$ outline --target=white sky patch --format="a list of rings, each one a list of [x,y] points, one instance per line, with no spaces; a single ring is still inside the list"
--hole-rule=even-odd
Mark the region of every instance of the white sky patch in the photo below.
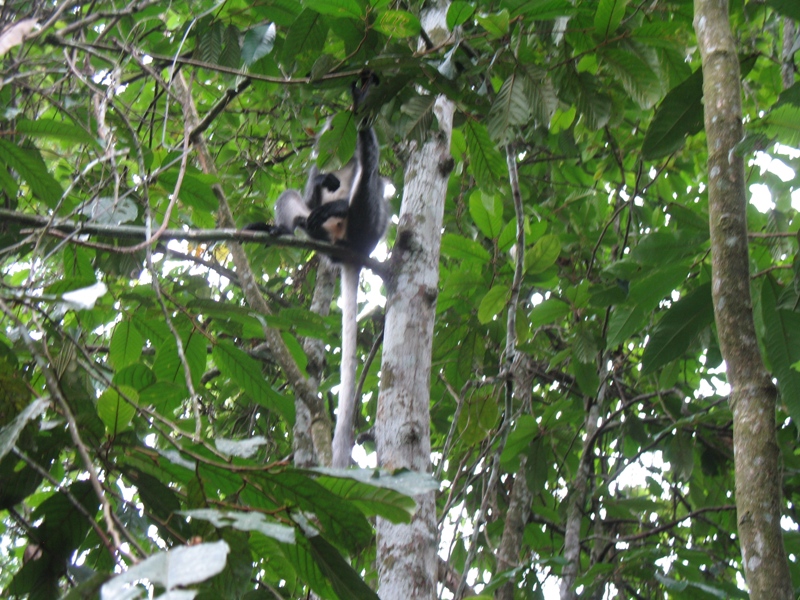
[[[765,152],[757,152],[750,164],[759,167],[761,176],[768,171],[775,175],[785,183],[795,178],[795,171],[781,160]],[[750,202],[760,212],[764,213],[775,208],[775,204],[768,186],[757,182],[749,187],[751,194]],[[800,151],[784,146],[778,145],[774,148],[776,153],[795,158],[800,155]],[[800,188],[792,191],[792,207],[796,210],[800,210]]]

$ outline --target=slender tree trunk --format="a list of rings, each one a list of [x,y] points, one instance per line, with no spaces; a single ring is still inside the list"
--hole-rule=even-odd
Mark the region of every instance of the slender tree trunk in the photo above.
[[[794,56],[793,48],[795,40],[797,36],[797,29],[793,20],[786,16],[783,20],[783,42],[781,68],[782,83],[785,90],[793,85],[795,73]]]
[[[737,517],[743,567],[752,598],[778,600],[794,597],[781,531],[781,470],[775,423],[776,391],[763,364],[758,347],[751,305],[745,185],[743,160],[734,148],[743,136],[739,60],[728,17],[728,0],[695,0],[694,26],[702,58],[706,134],[708,147],[708,186],[712,263],[712,289],[715,317],[722,355],[726,362],[733,422]]]
[[[513,414],[512,397],[528,412],[531,408],[533,372],[530,367],[530,358],[524,353],[517,354],[516,315],[519,307],[520,291],[524,271],[525,237],[523,206],[516,163],[517,159],[513,148],[510,144],[506,149],[506,154],[509,176],[517,223],[515,272],[508,310],[505,357],[509,374],[512,378],[513,396],[506,399],[504,420],[509,421]],[[525,473],[527,460],[523,455],[520,459],[520,465],[514,477],[508,508],[506,513],[502,538],[497,549],[497,571],[502,572],[518,566],[524,530],[528,517],[533,496],[528,487]],[[498,588],[495,594],[495,600],[513,600],[516,577]]]
[[[295,400],[296,417],[293,432],[294,465],[298,467],[311,467],[319,464],[315,453],[311,426],[313,421],[311,412],[299,396]],[[324,316],[328,316],[334,295],[337,269],[327,258],[321,257],[317,269],[315,287],[310,308],[312,312]],[[308,358],[307,372],[309,385],[317,391],[322,376],[325,359],[325,345],[322,339],[310,337],[303,340],[303,348]]]
[[[381,467],[391,470],[404,468],[421,472],[430,472],[430,384],[432,340],[438,286],[440,243],[447,183],[453,162],[449,151],[452,126],[453,104],[440,97],[435,105],[440,130],[420,148],[412,152],[406,167],[404,196],[400,213],[397,237],[392,254],[392,277],[388,287],[380,395],[375,427],[378,462]],[[377,542],[380,597],[384,600],[432,600],[436,597],[437,550],[438,534],[433,491],[415,498],[419,506],[410,524],[396,525],[379,518],[377,522]]]
[[[592,475],[592,469],[594,457],[593,450],[598,421],[600,412],[597,398],[587,398],[586,417],[584,423],[585,436],[579,464],[567,501],[568,503],[563,556],[566,563],[561,572],[560,595],[561,600],[574,600],[578,597],[575,588],[575,582],[580,570],[581,537],[580,533],[586,499],[589,488],[589,480]]]

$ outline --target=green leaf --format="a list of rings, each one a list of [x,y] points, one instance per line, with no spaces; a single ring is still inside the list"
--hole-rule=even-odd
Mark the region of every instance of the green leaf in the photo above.
[[[117,324],[111,337],[109,349],[109,361],[116,370],[119,370],[138,361],[141,355],[144,341],[142,337],[129,320],[125,320]]]
[[[800,377],[800,373],[791,366],[800,359],[800,314],[794,311],[778,308],[777,300],[781,290],[772,276],[767,276],[763,281],[761,293],[761,314],[765,329],[765,337],[764,344],[768,360],[777,379],[782,400],[796,426],[800,427]]]
[[[679,285],[684,282],[690,269],[688,265],[678,264],[668,264],[664,267],[655,270],[646,276],[630,283],[629,300],[644,312],[648,313],[657,307],[662,300],[671,296],[672,292],[678,289]]]
[[[502,37],[508,34],[509,30],[509,24],[510,16],[508,10],[504,9],[499,12],[487,15],[476,15],[476,22],[485,29],[489,35],[490,40]]]
[[[535,21],[550,20],[575,14],[576,10],[569,0],[516,0],[512,9],[512,16],[515,17],[522,15],[531,20]]]
[[[361,5],[355,0],[305,0],[304,5],[318,13],[337,17],[341,17],[353,19],[363,19],[365,15]]]
[[[751,125],[754,128],[763,129],[768,135],[784,144],[796,147],[800,145],[800,108],[791,104],[785,104],[772,110],[759,121],[755,122]]]
[[[509,286],[502,284],[497,284],[489,290],[483,298],[478,309],[478,318],[480,323],[485,324],[490,322],[498,314],[504,309],[510,297],[510,290]]]
[[[623,343],[642,328],[646,320],[646,315],[642,309],[638,306],[619,306],[614,308],[609,322],[607,336],[607,348],[614,348]]]
[[[40,398],[32,402],[27,406],[16,416],[12,422],[0,429],[0,460],[6,455],[16,443],[25,426],[31,421],[37,418],[47,409],[49,402],[45,399]]]
[[[217,211],[219,201],[212,190],[212,184],[219,182],[216,177],[198,173],[184,173],[179,192],[180,200],[191,207],[208,212]],[[179,170],[177,168],[167,170],[159,174],[158,179],[159,184],[167,195],[173,194],[179,175]]]
[[[458,26],[463,24],[474,14],[475,10],[474,5],[461,1],[457,0],[449,4],[446,20],[448,29],[452,30]]]
[[[478,185],[485,190],[492,192],[496,191],[496,182],[507,177],[507,170],[505,160],[491,140],[486,129],[482,124],[469,120],[465,125],[465,129],[467,144],[467,149],[470,160],[470,167]]]
[[[578,110],[585,119],[589,128],[595,130],[601,129],[608,124],[611,114],[612,104],[610,96],[604,91],[597,78],[588,72],[580,72],[576,79],[576,87],[578,92],[577,99]]]
[[[653,160],[667,156],[678,150],[683,146],[686,136],[694,135],[704,128],[702,99],[703,93],[703,84],[702,69],[697,69],[690,77],[669,92],[657,108],[655,114],[645,135],[642,147],[642,155],[645,160]]]
[[[532,274],[541,273],[554,265],[560,254],[561,250],[561,243],[559,237],[554,234],[547,234],[538,239],[535,245],[526,252],[524,262],[526,273]]]
[[[375,29],[388,36],[400,39],[410,37],[415,37],[419,35],[421,28],[419,19],[413,14],[409,12],[400,10],[388,10],[379,13],[374,25]]]
[[[185,370],[178,351],[177,344],[174,336],[170,335],[165,341],[164,345],[159,348],[153,365],[153,371],[159,381],[174,383],[183,386],[187,386]],[[205,369],[207,355],[206,348],[206,338],[196,331],[192,330],[182,334],[184,356],[189,367],[193,383],[196,388],[200,385],[200,379]]]
[[[434,117],[433,109],[436,101],[436,96],[430,95],[418,95],[411,98],[401,106],[401,112],[406,118],[404,122],[405,137],[416,140],[420,142],[426,139],[430,132]]]
[[[348,564],[337,550],[321,536],[317,535],[308,539],[310,552],[319,568],[328,580],[339,598],[345,598],[355,600],[379,600],[378,595],[368,586],[364,582],[355,570]]]
[[[239,39],[240,35],[238,29],[232,25],[228,25],[224,30],[222,50],[219,57],[219,65],[234,69],[238,69],[242,61]]]
[[[676,302],[664,315],[654,329],[642,357],[642,374],[650,374],[669,362],[682,356],[688,349],[691,343],[703,329],[712,323],[714,318],[711,294],[711,286],[710,282],[699,286],[688,295]]]
[[[488,132],[491,138],[501,143],[506,142],[512,135],[510,128],[514,126],[524,126],[530,121],[532,113],[528,93],[529,82],[526,81],[526,77],[522,74],[515,72],[506,79],[500,89],[489,111],[487,122]]]
[[[299,58],[309,55],[318,56],[324,47],[328,29],[327,21],[317,12],[306,8],[297,18],[289,29],[286,36],[281,57],[281,62],[289,66],[293,65]]]
[[[21,133],[31,136],[37,136],[50,139],[54,139],[67,144],[81,144],[86,145],[99,146],[97,139],[83,128],[73,124],[60,120],[40,118],[35,121],[24,119],[19,120],[16,125],[16,130]]]
[[[259,363],[227,340],[219,340],[213,349],[212,354],[215,363],[221,372],[237,384],[257,403],[268,408],[277,410],[290,424],[294,424],[294,404],[291,400],[276,392],[264,378]]]
[[[119,386],[119,393],[116,389],[110,388],[101,394],[97,402],[97,411],[98,415],[105,425],[109,433],[112,437],[129,428],[130,423],[135,415],[136,411],[135,407],[122,397],[121,393],[134,402],[138,402],[139,398],[138,392],[132,388],[123,386]]]
[[[60,185],[49,172],[37,148],[30,146],[22,147],[0,138],[0,167],[5,168],[9,167],[15,170],[21,179],[27,183],[33,194],[41,200],[50,208],[55,208],[64,192]]]
[[[443,256],[451,258],[484,264],[488,264],[491,259],[490,253],[480,243],[455,234],[447,233],[442,236],[441,252]]]
[[[639,106],[645,109],[650,109],[662,97],[662,88],[660,76],[655,72],[650,64],[634,53],[624,50],[615,50],[611,49],[602,53],[603,64],[612,71],[617,79],[621,82],[626,91]]]
[[[475,190],[470,194],[469,201],[469,206],[470,214],[483,235],[490,239],[496,239],[502,230],[503,224],[503,209],[502,202],[499,196],[484,194],[479,190]]]
[[[323,171],[330,171],[339,168],[348,162],[354,153],[357,139],[357,130],[353,113],[349,111],[343,111],[335,115],[320,137],[317,143],[318,156],[317,163],[318,168]]]
[[[800,5],[794,0],[766,0],[766,4],[772,8],[777,12],[796,21],[800,21]]]
[[[606,39],[617,30],[625,13],[625,11],[629,0],[600,0],[595,13],[594,22],[596,32],[602,39]]]
[[[665,448],[665,460],[669,461],[671,465],[671,472],[679,482],[686,482],[690,481],[692,472],[694,468],[694,445],[692,437],[683,431],[678,429]]]
[[[206,63],[213,64],[218,64],[218,60],[222,50],[224,27],[223,23],[217,21],[211,22],[207,19],[203,19],[198,24],[196,48],[194,53],[196,58]]]
[[[276,36],[276,29],[274,24],[268,23],[251,28],[245,35],[241,51],[242,58],[246,67],[251,65],[270,53],[273,49]]]
[[[394,474],[382,473],[378,471],[362,469],[332,469],[318,468],[313,471],[326,475],[317,479],[318,483],[337,495],[354,503],[366,517],[380,516],[394,523],[409,523],[416,509],[416,503],[411,496],[435,490],[439,487],[438,483],[429,475],[405,471]]]
[[[312,82],[316,82],[329,73],[338,63],[336,58],[329,54],[323,53],[317,59],[311,67],[310,78]]]
[[[573,355],[570,365],[570,369],[574,376],[582,393],[586,396],[591,397],[596,397],[599,387],[599,378],[596,365],[592,363],[583,362],[577,357]]]
[[[539,426],[532,415],[522,415],[515,421],[513,429],[510,432],[501,456],[501,462],[505,468],[518,456],[526,451],[533,440],[539,433]]]
[[[156,377],[150,368],[140,363],[136,363],[124,368],[116,373],[113,379],[113,383],[117,385],[126,385],[140,392],[146,388],[152,385],[156,382]]]
[[[351,552],[358,552],[363,550],[373,537],[372,528],[362,512],[352,504],[342,499],[315,481],[303,471],[288,470],[281,473],[260,475],[257,482],[274,497],[276,503],[298,508],[306,514],[314,514],[314,527],[337,541],[337,545]]]
[[[572,310],[569,304],[557,298],[551,298],[542,302],[531,310],[529,318],[533,328],[536,328],[553,323],[571,314]]]
[[[486,437],[487,433],[496,426],[499,415],[498,404],[493,394],[482,391],[473,395],[467,400],[463,409],[460,414],[457,426],[460,438],[460,443],[468,445],[478,443]]]
[[[678,259],[694,254],[700,246],[708,240],[707,232],[698,233],[684,229],[685,230],[664,230],[651,233],[642,237],[631,253],[631,258],[637,262],[646,265],[654,265],[658,266],[669,265]]]
[[[312,554],[309,541],[306,537],[299,536],[296,543],[291,545],[283,544],[278,545],[286,559],[287,563],[296,574],[301,581],[305,582],[316,595],[325,600],[340,600],[339,596],[335,594],[330,582]]]

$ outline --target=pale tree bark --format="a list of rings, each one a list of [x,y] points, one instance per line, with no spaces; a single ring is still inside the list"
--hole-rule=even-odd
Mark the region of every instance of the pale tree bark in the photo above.
[[[722,355],[726,362],[728,381],[731,387],[730,404],[733,415],[734,452],[738,530],[744,570],[751,598],[777,600],[794,598],[791,578],[781,532],[781,480],[780,453],[776,437],[776,391],[762,361],[757,341],[751,305],[744,169],[743,160],[734,148],[743,136],[739,60],[728,17],[728,0],[695,0],[694,26],[701,54],[704,83],[705,128],[708,148],[708,188],[712,262],[712,289],[715,317]]]
[[[581,525],[587,496],[590,486],[590,479],[593,473],[594,456],[593,452],[594,444],[600,412],[598,399],[586,397],[585,401],[586,407],[586,415],[584,423],[584,439],[578,469],[573,480],[567,500],[567,513],[564,540],[564,548],[563,557],[566,562],[561,572],[560,595],[560,600],[576,600],[578,596],[574,586],[580,570],[580,555],[581,551],[580,538]]]
[[[797,29],[793,20],[786,16],[783,20],[783,44],[781,62],[781,69],[782,83],[785,90],[793,85],[795,76],[794,51],[794,45],[797,38]]]
[[[521,455],[519,467],[514,476],[508,507],[506,512],[502,537],[497,549],[497,563],[496,574],[519,567],[523,536],[530,512],[533,495],[528,487],[526,475],[527,457]],[[520,352],[514,360],[513,374],[514,396],[526,409],[531,410],[533,371],[530,367],[530,358]],[[513,600],[516,587],[516,577],[499,587],[494,596],[495,600]]]
[[[298,395],[295,401],[296,416],[293,432],[294,465],[298,467],[311,467],[319,465],[314,448],[312,429],[313,418],[311,412]],[[310,311],[325,317],[329,314],[335,290],[336,275],[339,270],[326,258],[320,256],[317,269],[315,287],[310,307]],[[310,337],[303,340],[303,348],[308,359],[307,370],[308,376],[308,383],[314,390],[318,390],[325,363],[325,345],[322,339]]]
[[[440,97],[434,106],[440,129],[425,144],[411,152],[406,166],[404,192],[396,238],[391,261],[392,274],[387,285],[386,317],[380,392],[375,427],[375,434],[378,462],[383,469],[394,470],[404,468],[420,472],[430,472],[430,385],[432,340],[438,284],[441,231],[448,178],[454,164],[449,151],[454,107],[450,101]],[[379,576],[379,594],[382,600],[433,600],[436,596],[437,553],[438,534],[433,491],[415,498],[418,508],[410,524],[395,524],[379,518],[377,522],[377,556]]]

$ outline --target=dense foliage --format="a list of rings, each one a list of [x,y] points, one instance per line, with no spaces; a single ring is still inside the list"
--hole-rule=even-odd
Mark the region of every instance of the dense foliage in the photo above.
[[[432,131],[434,97],[444,94],[457,105],[452,151],[455,162],[446,205],[431,391],[432,437],[446,597],[470,571],[469,585],[485,594],[513,579],[518,599],[542,597],[562,573],[565,524],[572,507],[581,520],[580,590],[614,597],[744,597],[734,507],[730,415],[711,302],[701,74],[688,1],[539,0],[453,1],[446,12],[447,42],[420,2],[349,0],[60,3],[22,0],[0,6],[0,107],[0,215],[0,473],[1,587],[4,597],[54,598],[76,589],[90,598],[113,573],[139,564],[105,586],[106,597],[126,597],[125,585],[147,579],[161,591],[192,584],[204,598],[300,598],[311,589],[323,598],[370,598],[376,570],[371,519],[377,515],[402,523],[414,509],[409,496],[430,485],[425,475],[306,470],[292,467],[293,389],[264,342],[264,327],[277,328],[299,367],[307,369],[303,338],[321,339],[328,349],[319,390],[329,396],[338,384],[339,312],[324,317],[309,310],[319,258],[302,246],[246,244],[272,315],[258,314],[245,302],[222,232],[192,241],[186,231],[215,229],[221,201],[228,204],[239,225],[271,218],[271,206],[283,189],[303,187],[316,133],[329,116],[340,126],[320,142],[320,165],[347,161],[356,143],[348,87],[365,67],[381,78],[366,105],[383,145],[382,173],[393,181],[395,213],[404,189],[404,154]],[[800,85],[785,32],[800,16],[793,0],[732,1],[732,27],[739,37],[748,137],[740,144],[763,203],[748,206],[754,307],[762,351],[781,392],[779,439],[783,450],[786,542],[796,582],[800,582],[796,505],[800,489],[797,426],[800,415],[800,288],[797,277],[797,200],[800,134]],[[506,407],[505,349],[516,225],[506,155],[517,159],[527,244],[517,321],[516,402]],[[370,429],[378,397],[382,312],[374,305],[359,326],[365,370],[359,432]],[[514,568],[497,567],[514,482],[525,483],[524,527]],[[214,164],[196,159],[201,139]]]

